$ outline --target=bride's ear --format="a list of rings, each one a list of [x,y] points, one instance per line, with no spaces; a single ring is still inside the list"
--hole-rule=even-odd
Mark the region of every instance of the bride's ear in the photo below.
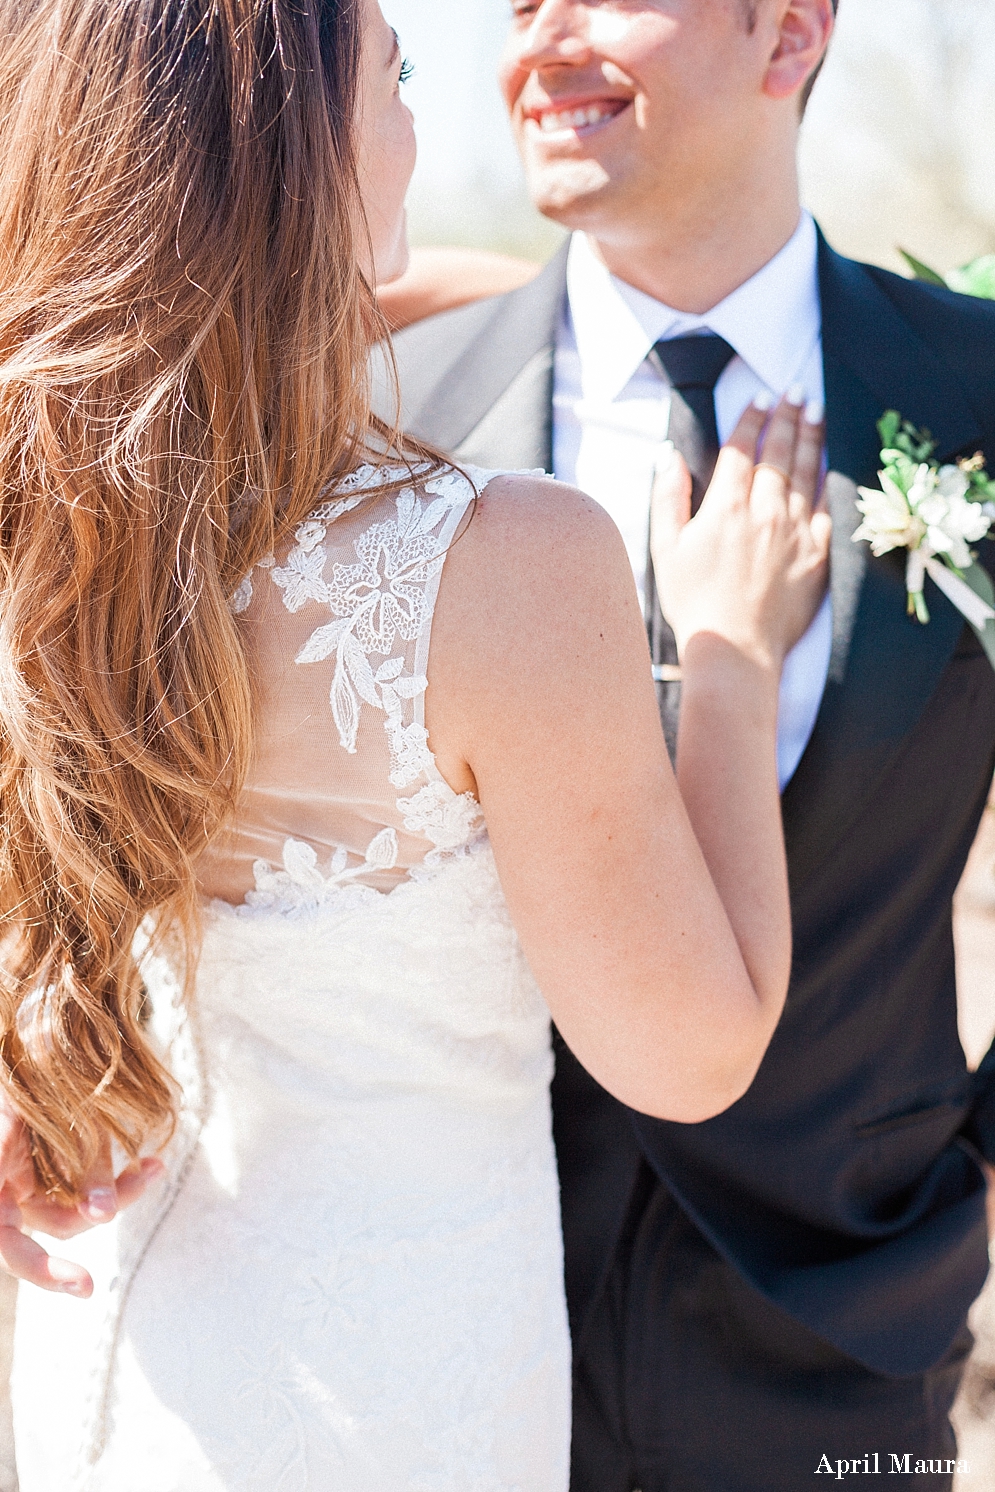
[[[770,57],[763,90],[769,98],[779,100],[800,95],[824,57],[834,29],[836,15],[832,0],[781,0],[781,12],[774,49]]]

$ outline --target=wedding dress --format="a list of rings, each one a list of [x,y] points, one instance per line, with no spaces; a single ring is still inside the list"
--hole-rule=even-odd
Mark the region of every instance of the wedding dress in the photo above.
[[[451,790],[436,768],[424,723],[431,622],[445,557],[476,494],[464,475],[448,470],[384,493],[385,475],[365,467],[297,530],[288,551],[261,564],[232,600],[244,619],[258,692],[256,761],[236,823],[203,859],[203,932],[193,998],[183,1002],[168,946],[144,953],[153,1029],[184,1092],[179,1128],[167,1151],[168,1175],[114,1224],[50,1248],[80,1260],[95,1276],[90,1302],[21,1287],[13,1389],[20,1492],[565,1492],[568,1483],[569,1367],[557,1177],[551,1139],[549,1018],[508,918],[478,803]]]

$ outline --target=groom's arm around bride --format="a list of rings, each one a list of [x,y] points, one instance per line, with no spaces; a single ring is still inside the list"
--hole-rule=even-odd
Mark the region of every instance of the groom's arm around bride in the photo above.
[[[414,326],[396,339],[407,427],[473,463],[553,469],[606,504],[626,537],[654,638],[663,635],[645,562],[650,469],[669,417],[700,453],[761,388],[778,395],[794,383],[826,407],[833,535],[832,596],[785,673],[779,758],[793,903],[794,971],[786,1012],[752,1090],[727,1114],[697,1127],[640,1119],[613,1102],[560,1045],[554,1099],[575,1359],[574,1492],[795,1492],[827,1456],[899,1452],[951,1463],[956,1453],[947,1418],[969,1344],[965,1318],[987,1272],[984,1177],[977,1158],[995,1161],[995,1051],[970,1075],[957,1036],[951,904],[995,770],[995,673],[957,609],[927,581],[929,625],[907,617],[902,552],[879,558],[855,543],[857,486],[877,486],[879,418],[890,408],[932,433],[942,462],[979,451],[995,463],[995,308],[840,258],[799,211],[795,157],[800,107],[833,27],[832,0],[705,0],[694,6],[523,0],[514,9],[502,80],[533,194],[542,211],[579,233],[533,284]],[[729,347],[704,403],[668,345],[705,333]],[[660,683],[664,717],[676,710],[675,685]],[[992,543],[982,542],[980,560],[993,570]],[[927,1485],[949,1486],[946,1469]]]

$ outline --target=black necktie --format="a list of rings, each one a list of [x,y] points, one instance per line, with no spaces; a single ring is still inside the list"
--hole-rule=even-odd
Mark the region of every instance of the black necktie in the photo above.
[[[654,349],[672,385],[669,437],[688,463],[693,480],[692,511],[696,512],[712,477],[720,449],[714,398],[716,382],[736,353],[721,337],[710,334],[659,341]],[[645,614],[661,716],[671,758],[675,758],[681,687],[676,680],[678,657],[674,635],[662,615],[653,575],[652,559],[648,553]]]

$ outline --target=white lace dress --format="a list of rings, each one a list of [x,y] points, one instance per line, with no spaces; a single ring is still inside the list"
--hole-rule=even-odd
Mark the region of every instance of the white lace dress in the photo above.
[[[465,478],[450,471],[397,493],[362,495],[377,475],[366,469],[298,529],[290,551],[258,569],[232,602],[243,615],[258,680],[258,754],[237,825],[204,859],[205,918],[194,1005],[184,1009],[167,956],[145,957],[155,1030],[183,1087],[184,1105],[165,1180],[116,1224],[54,1248],[87,1264],[97,1284],[90,1302],[21,1288],[13,1388],[20,1492],[533,1492],[565,1492],[568,1480],[569,1356],[548,1091],[551,1068],[548,1016],[508,919],[478,805],[443,782],[428,746],[423,713],[433,609],[446,553],[474,495]]]

